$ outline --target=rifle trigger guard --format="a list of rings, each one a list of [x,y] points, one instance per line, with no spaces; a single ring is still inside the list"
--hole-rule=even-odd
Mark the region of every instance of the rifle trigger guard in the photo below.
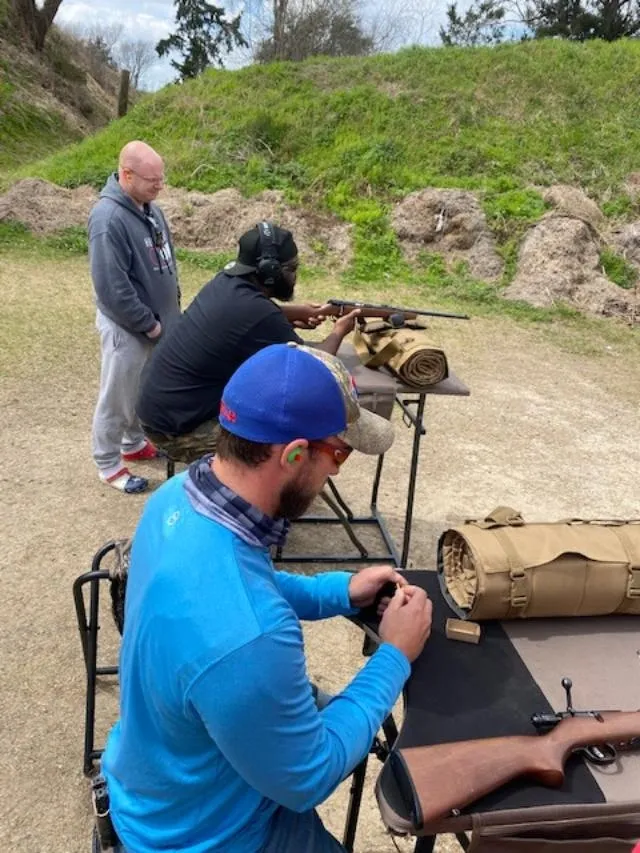
[[[617,752],[613,744],[608,743],[604,743],[600,745],[590,745],[585,747],[580,750],[586,759],[586,760],[595,765],[602,766],[606,766],[615,763],[617,759]]]

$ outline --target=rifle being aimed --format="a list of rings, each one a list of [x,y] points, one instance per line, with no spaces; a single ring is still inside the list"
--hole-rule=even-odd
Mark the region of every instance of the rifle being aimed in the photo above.
[[[628,745],[640,736],[640,712],[605,711],[593,716],[571,716],[561,720],[549,734],[501,737],[395,750],[391,753],[392,769],[408,806],[412,802],[411,817],[414,827],[418,828],[447,816],[454,809],[462,808],[518,777],[527,775],[550,787],[560,787],[564,780],[564,765],[570,753],[582,747],[597,745]]]
[[[334,310],[322,312],[326,316],[340,317],[356,309],[360,309],[362,318],[378,318],[386,320],[395,326],[402,326],[408,320],[414,320],[420,316],[426,316],[451,319],[470,319],[469,315],[418,309],[410,309],[382,304],[372,304],[361,302],[333,299],[329,299],[327,303]]]

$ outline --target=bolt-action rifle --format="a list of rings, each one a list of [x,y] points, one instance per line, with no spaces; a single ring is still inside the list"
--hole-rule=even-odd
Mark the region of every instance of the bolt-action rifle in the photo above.
[[[413,825],[418,828],[447,816],[454,810],[462,808],[520,776],[531,776],[547,787],[560,787],[564,780],[564,765],[569,755],[578,749],[595,745],[636,746],[640,733],[640,712],[604,711],[583,716],[573,715],[562,718],[548,734],[499,737],[393,750],[390,757],[394,774],[410,812]]]
[[[420,309],[411,309],[382,304],[371,304],[362,302],[334,299],[329,299],[327,303],[335,310],[322,312],[327,316],[333,316],[340,317],[354,310],[360,309],[362,318],[377,318],[388,320],[393,326],[402,326],[408,320],[414,320],[420,316],[426,316],[451,319],[470,319],[468,315]]]

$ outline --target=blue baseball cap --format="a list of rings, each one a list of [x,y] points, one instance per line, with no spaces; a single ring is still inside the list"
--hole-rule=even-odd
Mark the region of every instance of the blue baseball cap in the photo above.
[[[386,452],[394,441],[394,431],[391,422],[359,406],[354,380],[338,358],[317,349],[291,343],[272,345],[262,349],[248,359],[236,370],[223,391],[219,419],[220,425],[233,434],[250,441],[272,444],[286,444],[300,438],[315,440],[335,435],[355,449],[367,454],[379,455]]]

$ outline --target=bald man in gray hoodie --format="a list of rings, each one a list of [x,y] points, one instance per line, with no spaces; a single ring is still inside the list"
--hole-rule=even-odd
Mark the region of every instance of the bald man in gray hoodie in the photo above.
[[[93,422],[93,454],[101,481],[127,494],[145,491],[149,485],[147,479],[131,474],[126,462],[156,458],[159,454],[145,437],[135,412],[135,405],[141,372],[154,346],[168,327],[180,314],[180,296],[173,245],[168,225],[161,210],[153,203],[165,183],[163,159],[145,142],[133,141],[124,146],[120,154],[118,172],[110,176],[90,214],[88,226],[90,264],[97,308],[96,325],[101,337],[102,361],[99,395]]]

